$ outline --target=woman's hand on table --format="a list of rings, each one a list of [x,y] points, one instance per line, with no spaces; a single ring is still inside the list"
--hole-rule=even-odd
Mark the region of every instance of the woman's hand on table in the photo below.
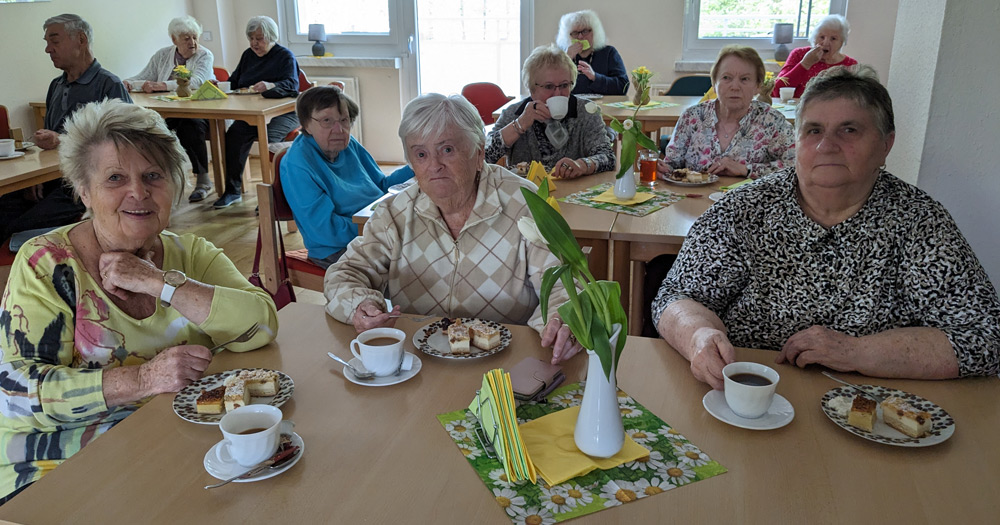
[[[159,298],[163,283],[163,272],[152,263],[153,252],[149,251],[143,259],[129,252],[110,252],[102,253],[99,260],[100,282],[105,291],[124,300],[129,298],[125,292],[141,293]]]
[[[724,386],[722,369],[728,364],[735,361],[735,350],[723,331],[710,327],[706,327],[696,330],[691,341],[692,347],[690,355],[690,367],[695,378],[710,385],[717,390],[722,390]]]
[[[591,67],[590,63],[581,60],[577,65],[578,72],[583,75],[591,81],[595,80],[595,73]]]
[[[749,174],[748,168],[741,163],[729,157],[723,157],[716,160],[708,167],[707,172],[711,174],[730,176],[747,177]]]
[[[659,179],[667,180],[673,172],[673,168],[666,161],[662,160],[657,160],[656,167],[657,175]]]
[[[557,318],[551,318],[542,331],[541,344],[543,348],[551,347],[553,351],[551,363],[556,364],[567,360],[577,354],[583,348],[572,334],[568,325],[563,324],[561,320]]]
[[[212,360],[212,355],[208,348],[200,345],[181,345],[168,348],[160,352],[151,360],[139,366],[138,375],[139,389],[143,397],[162,393],[177,392],[194,381],[200,379]]]
[[[375,328],[382,327],[394,327],[396,320],[401,312],[400,308],[397,304],[390,312],[385,312],[382,305],[370,299],[365,299],[356,309],[352,319],[352,323],[358,333]]]
[[[810,364],[820,364],[832,369],[844,372],[858,370],[857,358],[862,355],[858,347],[860,339],[822,326],[814,325],[792,335],[785,343],[774,363],[779,364],[786,363],[803,368]]]
[[[40,148],[47,150],[56,149],[60,144],[59,134],[53,131],[45,129],[39,129],[34,132],[33,139],[34,144]]]
[[[252,85],[251,88],[254,92],[260,93],[267,90],[267,88],[265,82],[261,81]]]
[[[146,93],[163,92],[168,91],[167,86],[165,82],[159,82],[145,81],[142,86],[142,91]]]
[[[566,179],[576,178],[590,173],[586,164],[583,160],[574,160],[564,156],[554,167],[553,176],[557,178]]]

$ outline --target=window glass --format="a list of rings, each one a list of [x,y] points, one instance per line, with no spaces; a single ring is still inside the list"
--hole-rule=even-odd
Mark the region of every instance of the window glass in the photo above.
[[[390,31],[390,0],[295,0],[297,17],[296,28],[299,34],[308,34],[308,24],[324,24],[327,35],[354,35],[375,34],[388,35]]]
[[[807,38],[809,30],[824,16],[830,13],[830,0],[701,0],[698,27],[698,38],[770,38],[775,23],[795,23],[795,38]]]

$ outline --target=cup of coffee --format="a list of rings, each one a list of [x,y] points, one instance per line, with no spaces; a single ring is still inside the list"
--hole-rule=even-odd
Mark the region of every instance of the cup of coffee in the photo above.
[[[786,102],[794,97],[795,89],[794,87],[780,87],[779,90],[779,97],[782,102]]]
[[[740,417],[751,419],[758,418],[766,414],[771,405],[779,378],[778,373],[771,368],[761,364],[750,362],[735,362],[723,367],[724,383],[724,392],[727,403],[732,411]]]
[[[559,120],[565,117],[568,112],[568,106],[569,98],[565,96],[554,96],[547,99],[546,104],[553,119]]]
[[[9,157],[15,154],[15,141],[12,139],[0,139],[0,157]]]
[[[231,91],[231,82],[227,81],[218,81],[217,86],[222,92],[227,93]]]
[[[374,372],[376,376],[387,376],[396,372],[403,354],[403,342],[407,335],[401,330],[393,328],[382,327],[368,330],[358,335],[350,344],[352,354],[361,360],[363,364],[369,371]]]
[[[269,405],[254,404],[241,407],[229,412],[221,419],[219,427],[225,439],[216,447],[216,455],[220,461],[228,463],[235,462],[244,467],[253,466],[269,458],[277,452],[280,442],[281,433],[291,434],[294,425],[293,421],[282,420],[282,413],[279,408]]]

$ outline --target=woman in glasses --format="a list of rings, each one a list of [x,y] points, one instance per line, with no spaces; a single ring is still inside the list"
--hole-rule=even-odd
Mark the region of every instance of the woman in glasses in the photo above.
[[[616,163],[611,140],[600,113],[590,113],[585,110],[586,100],[570,95],[577,78],[577,68],[568,55],[555,45],[536,47],[526,60],[522,69],[522,79],[531,94],[526,99],[505,109],[487,137],[486,161],[493,164],[506,155],[508,167],[522,162],[539,161],[557,177],[572,178],[613,169]],[[554,118],[551,107],[556,107],[555,116],[560,114],[559,102],[549,101],[554,97],[568,97],[568,105],[561,107],[566,113],[560,118]]]
[[[604,29],[596,13],[590,9],[564,15],[561,19],[556,40],[557,44],[572,57],[580,76],[572,92],[578,94],[624,95],[629,87],[628,72],[620,55],[614,47],[607,45]]]
[[[320,86],[309,89],[300,96],[296,105],[296,112],[303,131],[295,140],[281,162],[281,182],[284,193],[300,230],[311,261],[325,268],[340,258],[349,242],[357,236],[358,228],[352,221],[352,216],[361,209],[384,195],[390,186],[409,180],[414,174],[408,166],[396,170],[392,175],[386,176],[363,146],[349,134],[359,112],[359,106],[336,86]]]

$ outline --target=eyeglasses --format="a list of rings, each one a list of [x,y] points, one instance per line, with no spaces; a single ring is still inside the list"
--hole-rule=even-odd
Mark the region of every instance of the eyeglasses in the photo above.
[[[576,31],[572,31],[569,33],[572,38],[578,38],[590,35],[592,32],[592,28],[581,29]]]
[[[567,90],[571,87],[571,83],[567,82],[563,82],[565,83],[555,84],[549,83],[545,84],[541,84],[535,83],[534,85],[539,88],[546,91],[552,91],[561,90],[559,91]]]
[[[348,129],[352,126],[352,122],[350,118],[346,117],[339,119],[326,118],[322,119],[318,119],[311,117],[310,118],[318,123],[324,129],[329,129],[333,128],[335,123],[339,123],[343,129]]]

